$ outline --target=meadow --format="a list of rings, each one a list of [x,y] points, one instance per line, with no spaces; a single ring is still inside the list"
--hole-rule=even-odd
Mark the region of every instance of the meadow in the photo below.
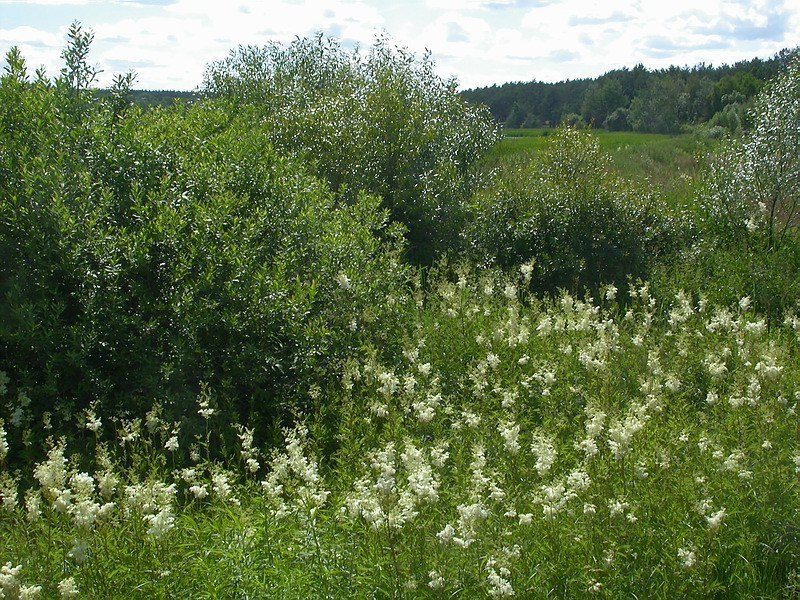
[[[466,105],[430,64],[384,42],[357,56],[321,36],[263,48],[240,48],[208,67],[197,102],[142,110],[130,101],[132,78],[124,76],[100,99],[91,90],[90,34],[73,24],[61,76],[30,75],[19,52],[11,51],[0,84],[0,459],[0,598],[576,598],[791,598],[800,594],[800,246],[796,229],[800,161],[795,152],[800,114],[800,64],[796,61],[755,100],[753,131],[727,139],[581,131],[568,128],[504,138],[485,109]]]

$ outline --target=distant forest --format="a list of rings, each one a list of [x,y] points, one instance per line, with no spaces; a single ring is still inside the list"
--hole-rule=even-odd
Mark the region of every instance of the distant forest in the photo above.
[[[199,98],[199,93],[191,91],[157,90],[130,90],[130,95],[133,103],[143,108],[149,108],[158,106],[167,107],[171,105],[176,101],[186,102],[190,102]],[[109,94],[110,90],[104,89],[97,92],[98,97],[103,97]]]
[[[624,68],[610,71],[598,77],[550,83],[535,81],[526,83],[518,82],[461,91],[461,96],[471,103],[487,105],[496,120],[511,129],[555,126],[564,122],[577,126],[587,125],[616,131],[629,130],[657,133],[677,133],[689,126],[705,123],[735,131],[747,126],[748,110],[753,98],[762,88],[766,82],[778,73],[798,50],[785,49],[768,59],[756,58],[718,67],[702,64],[692,67],[672,67],[660,70],[649,70],[640,64],[632,69]]]

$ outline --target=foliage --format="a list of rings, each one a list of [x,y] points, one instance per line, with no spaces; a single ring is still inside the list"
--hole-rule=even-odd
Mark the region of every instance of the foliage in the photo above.
[[[676,133],[680,130],[679,109],[675,99],[681,96],[684,91],[684,85],[680,78],[674,76],[661,79],[652,79],[640,94],[631,102],[629,118],[632,128],[637,131],[660,133]]]
[[[37,414],[97,403],[103,415],[133,409],[158,397],[179,414],[202,380],[216,387],[232,414],[253,412],[266,421],[281,407],[309,401],[308,388],[362,336],[377,340],[392,330],[392,323],[402,311],[406,267],[400,263],[399,232],[388,226],[378,199],[359,192],[341,206],[327,186],[294,160],[281,157],[269,144],[270,128],[243,110],[237,114],[214,102],[142,113],[125,102],[129,78],[121,78],[113,93],[100,103],[85,86],[84,46],[73,41],[64,55],[82,57],[54,82],[29,81],[17,50],[8,55],[9,66],[0,83],[0,198],[0,362],[13,365],[13,377],[26,385]]]
[[[13,452],[22,444],[22,433],[4,411],[0,437],[13,454],[0,454],[0,562],[7,563],[1,581],[7,596],[38,585],[46,598],[73,591],[87,597],[120,598],[136,593],[152,597],[526,597],[790,597],[798,592],[800,447],[797,440],[800,324],[796,316],[785,330],[770,332],[745,297],[731,307],[715,306],[681,291],[668,303],[654,298],[646,285],[634,285],[628,298],[607,286],[595,302],[564,294],[553,302],[539,302],[524,295],[525,274],[509,280],[463,267],[456,281],[436,278],[405,326],[403,356],[364,346],[349,356],[342,380],[326,387],[324,409],[283,432],[283,444],[266,449],[252,442],[259,432],[234,426],[234,438],[222,435],[231,424],[207,407],[211,392],[199,398],[199,407],[208,423],[205,434],[192,435],[153,408],[144,419],[100,423],[91,415],[72,413],[69,422],[84,438],[71,443],[51,442],[46,459],[24,469],[25,484],[15,480]],[[48,435],[41,422],[28,423],[38,444]],[[225,460],[210,460],[210,445],[226,448]],[[2,392],[15,396],[20,388],[11,380]]]
[[[667,255],[674,249],[678,234],[676,222],[656,206],[655,200],[613,174],[608,156],[602,152],[596,139],[590,134],[571,129],[563,129],[546,140],[545,145],[527,165],[501,170],[491,185],[477,194],[474,201],[472,223],[467,235],[475,256],[482,262],[511,267],[534,260],[536,264],[534,283],[535,289],[552,292],[559,288],[581,291],[585,287],[595,290],[604,282],[624,285],[629,275],[641,276],[648,272],[657,258]]]
[[[593,127],[598,127],[604,124],[609,116],[616,111],[622,109],[628,105],[630,99],[625,97],[621,82],[617,79],[608,78],[599,83],[595,84],[588,89],[583,99],[582,112],[583,119]]]
[[[707,227],[725,240],[743,246],[752,246],[761,237],[767,251],[780,247],[790,236],[797,223],[800,198],[800,81],[800,58],[795,58],[783,73],[770,83],[755,100],[752,116],[753,128],[745,137],[728,142],[712,163],[708,176],[708,190],[700,200]]]
[[[747,292],[771,324],[782,321],[785,311],[794,309],[800,296],[800,238],[797,231],[800,185],[800,129],[800,62],[796,59],[756,97],[751,115],[752,128],[739,137],[728,136],[712,156],[697,194],[696,219],[699,236],[692,248],[665,276],[663,288],[681,286],[704,291],[716,302],[729,302],[738,294]],[[736,116],[734,105],[728,105],[723,112]]]
[[[603,123],[603,127],[611,131],[627,131],[631,129],[630,120],[630,111],[625,108],[617,108],[610,113]]]
[[[497,141],[497,130],[486,111],[468,106],[456,93],[456,83],[436,76],[430,55],[417,59],[404,49],[391,47],[385,39],[379,39],[366,55],[343,50],[338,42],[318,36],[284,45],[273,44],[265,47],[239,47],[228,58],[210,65],[205,76],[205,94],[254,109],[256,117],[269,123],[269,140],[281,151],[294,153],[313,163],[315,172],[328,181],[332,189],[349,202],[360,189],[381,197],[393,220],[408,228],[409,256],[416,263],[430,263],[436,255],[454,249],[464,220],[463,205],[476,186],[472,165]]]
[[[784,67],[794,51],[786,48],[767,60],[756,58],[729,65],[715,66],[700,64],[690,68],[673,66],[662,70],[649,70],[640,64],[631,69],[625,68],[612,70],[594,79],[589,78],[551,83],[537,81],[509,83],[462,91],[462,96],[471,102],[488,106],[497,122],[505,122],[507,128],[523,127],[552,126],[564,123],[563,116],[572,113],[581,113],[593,127],[607,127],[605,119],[617,110],[633,108],[632,101],[639,97],[637,111],[641,113],[640,130],[649,132],[677,130],[672,118],[674,116],[679,127],[704,123],[727,105],[736,102],[745,104],[773,77]],[[653,91],[663,87],[679,92],[672,96],[664,96]],[[659,119],[659,111],[666,111],[671,117],[665,122]],[[609,125],[617,123],[613,119]]]

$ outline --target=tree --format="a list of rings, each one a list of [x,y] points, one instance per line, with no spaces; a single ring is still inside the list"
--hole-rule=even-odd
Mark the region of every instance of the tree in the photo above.
[[[800,56],[796,56],[788,65],[785,71],[775,79],[756,97],[752,113],[753,128],[743,139],[730,141],[719,154],[712,164],[708,180],[708,188],[703,204],[708,225],[728,240],[750,245],[763,233],[763,243],[768,251],[780,248],[791,228],[798,226],[798,204],[800,200],[800,85]]]
[[[628,131],[631,129],[629,119],[630,121],[630,111],[626,108],[617,108],[608,116],[602,126],[611,131]]]
[[[416,263],[430,263],[439,255],[456,249],[465,216],[464,204],[474,190],[477,180],[474,165],[498,140],[498,128],[485,108],[468,105],[456,92],[456,81],[439,78],[430,55],[418,58],[380,38],[367,53],[345,51],[338,42],[318,36],[286,44],[237,48],[225,59],[209,65],[202,88],[207,97],[222,99],[237,107],[251,108],[262,122],[269,124],[269,139],[279,151],[307,156],[317,174],[327,180],[344,204],[352,201],[360,189],[381,197],[393,220],[408,228],[409,256]]]
[[[509,115],[505,123],[505,127],[508,129],[517,129],[521,127],[526,117],[526,114],[520,104],[515,102]]]
[[[655,133],[675,133],[679,131],[680,124],[677,100],[684,94],[685,86],[681,78],[673,74],[651,78],[646,87],[632,100],[630,108],[630,123],[635,131]]]
[[[610,114],[619,108],[626,108],[630,100],[625,97],[621,83],[616,79],[606,78],[590,87],[587,91],[582,106],[582,114],[585,121],[595,127],[601,126]]]

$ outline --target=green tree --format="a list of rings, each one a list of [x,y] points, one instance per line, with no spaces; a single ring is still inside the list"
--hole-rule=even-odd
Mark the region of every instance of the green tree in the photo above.
[[[585,121],[594,127],[598,127],[604,124],[608,116],[618,108],[627,108],[629,101],[625,96],[620,81],[616,79],[606,78],[588,88],[582,106],[582,115]]]
[[[478,183],[473,166],[498,139],[498,129],[486,109],[469,106],[456,92],[456,81],[439,78],[429,54],[417,59],[406,50],[390,46],[386,39],[379,39],[367,53],[344,51],[337,42],[318,36],[287,44],[237,48],[230,56],[207,67],[203,89],[208,96],[225,100],[238,107],[250,106],[261,121],[268,124],[268,138],[279,150],[308,157],[316,173],[328,181],[344,202],[349,202],[360,189],[381,197],[393,220],[402,223],[408,230],[410,258],[419,263],[429,263],[438,255],[456,248],[465,217],[464,204]]]
[[[631,129],[630,122],[630,113],[629,109],[623,108],[617,108],[608,116],[602,126],[610,131],[628,131]]]
[[[71,416],[95,401],[103,414],[137,410],[159,399],[185,419],[202,380],[213,386],[230,410],[269,416],[308,400],[307,387],[330,373],[360,339],[384,345],[405,298],[406,273],[398,228],[390,226],[380,198],[357,191],[344,203],[297,157],[285,157],[270,144],[272,123],[262,122],[257,111],[216,100],[145,112],[127,104],[130,77],[121,77],[108,97],[99,101],[88,87],[88,34],[71,34],[67,49],[68,67],[55,82],[29,78],[20,51],[11,49],[0,86],[0,364],[29,392],[35,412],[62,410]]]
[[[668,75],[661,77],[654,77],[650,79],[646,87],[632,100],[630,108],[630,121],[632,128],[636,131],[655,133],[677,133],[680,127],[679,112],[679,100],[684,93],[685,85],[682,79],[676,75]]]
[[[519,103],[514,103],[511,111],[505,123],[505,127],[508,129],[517,129],[521,127],[524,122],[526,117],[526,113]]]
[[[800,77],[800,58],[795,57],[788,65],[785,71],[777,77],[756,97],[752,113],[753,128],[743,139],[730,141],[718,155],[712,164],[708,179],[709,187],[703,203],[709,226],[729,239],[746,244],[753,233],[763,232],[766,249],[771,251],[781,245],[793,227],[797,226],[798,209],[800,201]]]

